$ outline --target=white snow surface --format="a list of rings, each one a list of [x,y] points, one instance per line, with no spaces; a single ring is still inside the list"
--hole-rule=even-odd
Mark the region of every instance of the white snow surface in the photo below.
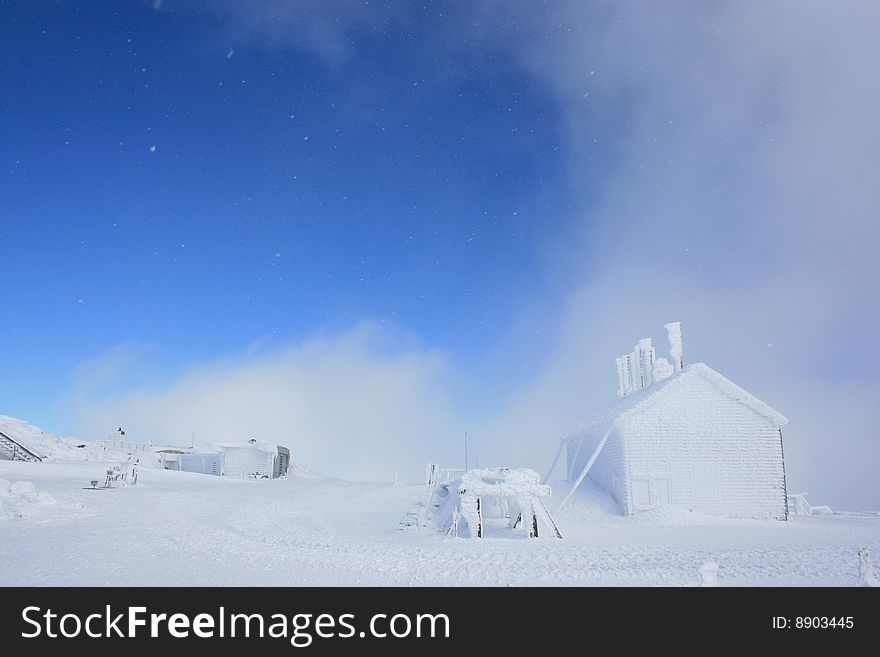
[[[431,532],[400,532],[400,523],[423,494],[424,486],[350,482],[312,475],[273,480],[244,480],[143,468],[136,486],[89,491],[89,481],[102,476],[108,464],[97,461],[35,463],[0,461],[0,585],[182,585],[499,585],[651,585],[698,586],[702,580],[700,570],[708,561],[716,564],[719,585],[852,585],[858,581],[861,546],[880,555],[880,516],[867,514],[796,517],[789,521],[724,519],[667,507],[625,518],[602,490],[587,484],[556,519],[566,539],[548,542],[519,538],[456,539]],[[556,498],[565,490],[555,486]]]

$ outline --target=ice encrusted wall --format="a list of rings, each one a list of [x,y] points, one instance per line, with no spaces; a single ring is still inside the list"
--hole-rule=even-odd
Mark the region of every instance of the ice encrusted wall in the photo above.
[[[231,477],[246,477],[255,475],[264,476],[271,478],[273,465],[273,454],[260,449],[245,447],[230,447],[223,450],[223,475]]]
[[[629,512],[655,504],[666,502],[683,506],[694,511],[736,517],[771,518],[784,519],[786,514],[784,471],[779,431],[772,421],[745,404],[729,396],[700,375],[672,381],[669,389],[648,407],[624,420],[623,427],[626,478],[629,483]]]

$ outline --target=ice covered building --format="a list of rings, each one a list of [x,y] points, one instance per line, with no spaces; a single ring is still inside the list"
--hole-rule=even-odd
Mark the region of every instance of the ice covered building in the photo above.
[[[650,339],[640,340],[633,352],[617,359],[619,399],[571,433],[562,443],[568,465],[567,476],[575,490],[587,476],[612,495],[626,515],[670,503],[697,512],[735,517],[788,519],[782,429],[788,419],[702,362],[684,366],[680,323],[667,324],[671,363],[665,358],[657,358]]]
[[[221,443],[209,445],[209,451],[201,452],[183,449],[169,449],[159,450],[161,457],[160,466],[166,469],[214,475],[244,478],[279,478],[287,475],[290,464],[290,450],[282,445],[269,445],[264,442],[252,439],[242,443]]]

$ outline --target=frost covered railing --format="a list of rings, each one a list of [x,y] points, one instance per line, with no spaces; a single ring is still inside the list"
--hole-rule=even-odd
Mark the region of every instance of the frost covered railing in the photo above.
[[[806,500],[808,493],[801,493],[797,494],[788,494],[788,505],[791,514],[797,516],[824,515],[830,515],[834,513],[828,505],[812,505]]]
[[[9,459],[15,461],[41,462],[42,458],[16,441],[16,440],[4,433],[0,431],[0,453],[4,454]]]
[[[151,442],[131,442],[116,440],[108,440],[97,440],[95,443],[101,447],[119,449],[128,451],[153,452],[156,448]]]
[[[532,470],[523,468],[489,468],[462,470],[441,470],[437,464],[428,464],[425,496],[417,511],[404,526],[432,527],[451,536],[483,538],[488,527],[524,532],[531,538],[548,536],[562,539],[561,533],[542,500],[551,495],[550,487],[539,482],[539,474]]]

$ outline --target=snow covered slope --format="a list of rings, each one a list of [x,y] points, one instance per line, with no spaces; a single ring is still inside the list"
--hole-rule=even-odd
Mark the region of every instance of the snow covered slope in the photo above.
[[[47,432],[23,420],[10,416],[0,415],[0,431],[41,458],[43,462],[92,461],[126,461],[131,451],[116,447],[106,447],[98,443],[81,441],[72,437],[66,437]],[[137,454],[142,457],[142,465],[152,465],[155,459],[150,455]]]

